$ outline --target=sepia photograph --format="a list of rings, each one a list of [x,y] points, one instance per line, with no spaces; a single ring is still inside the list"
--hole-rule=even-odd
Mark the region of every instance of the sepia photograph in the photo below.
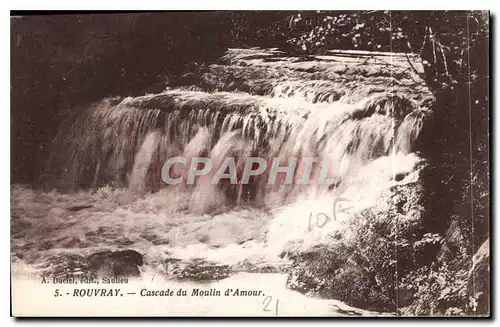
[[[490,318],[490,11],[315,10],[311,11],[211,11],[65,12],[10,11],[10,221],[11,317],[267,317],[398,318],[407,317]]]

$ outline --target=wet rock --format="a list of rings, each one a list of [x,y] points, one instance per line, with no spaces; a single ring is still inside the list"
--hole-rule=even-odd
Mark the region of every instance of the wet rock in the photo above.
[[[214,281],[224,279],[231,275],[231,270],[229,266],[220,264],[202,259],[193,259],[189,261],[173,258],[169,258],[165,260],[164,265],[165,271],[168,278],[179,280],[208,281]]]
[[[85,236],[90,237],[97,236],[98,234],[98,232],[96,231],[89,231],[85,233]]]
[[[340,300],[354,307],[363,308],[380,311],[394,311],[394,307],[389,294],[385,294],[377,285],[376,274],[368,270],[365,263],[360,261],[353,249],[342,244],[336,246],[326,245],[317,245],[299,254],[295,257],[287,279],[287,287],[308,295]]]
[[[143,266],[143,258],[141,254],[133,250],[125,250],[123,251],[119,251],[113,252],[109,251],[96,253],[91,255],[87,258],[91,269],[95,271],[100,275],[109,276],[115,276],[126,277],[131,276],[136,277],[140,276],[139,266]]]
[[[141,233],[139,236],[144,239],[150,242],[151,242],[156,239],[157,239],[158,236],[152,233],[151,234],[147,233]]]
[[[118,245],[121,245],[126,246],[134,244],[134,242],[130,239],[127,237],[123,237],[125,236],[117,238],[114,242]]]
[[[235,242],[239,245],[241,245],[247,242],[254,240],[254,238],[252,237],[246,237],[244,238],[243,238],[239,240],[238,240]]]
[[[154,245],[163,245],[170,244],[170,240],[162,238],[158,238],[154,239],[151,243]]]
[[[168,244],[171,242],[167,239],[163,238],[160,236],[154,233],[154,231],[150,231],[152,232],[145,232],[140,234],[139,236],[144,239],[153,244],[154,245],[159,245]]]
[[[468,293],[474,300],[474,304],[475,310],[473,310],[473,315],[490,316],[490,280],[491,276],[490,271],[490,255],[489,251],[490,243],[488,238],[478,250],[473,257],[473,265],[469,273],[469,278],[467,287]]]
[[[407,173],[400,173],[396,174],[394,178],[396,182],[397,181],[401,181],[406,177]]]
[[[208,243],[209,239],[209,235],[205,234],[198,234],[200,235],[196,235],[197,240],[201,243]]]
[[[69,248],[73,248],[78,246],[81,242],[80,238],[79,238],[75,236],[71,236],[73,237],[69,237],[63,241],[61,245],[64,247]]]
[[[94,206],[90,205],[76,205],[78,206],[73,206],[68,208],[69,211],[74,212],[80,211],[84,209],[92,208]]]
[[[39,250],[45,251],[48,250],[52,249],[54,247],[54,243],[53,245],[52,241],[46,241],[42,242],[39,246]]]
[[[422,205],[423,189],[419,182],[397,185],[384,192],[374,206],[354,214],[346,220],[346,228],[342,237],[331,237],[317,244],[297,242],[287,248],[286,255],[292,262],[287,281],[287,287],[309,295],[315,295],[339,300],[356,307],[371,310],[389,312],[395,311],[396,297],[395,277],[397,269],[400,279],[419,265],[415,260],[415,243],[423,236],[424,209]],[[407,305],[411,298],[411,293],[397,299],[399,306]]]
[[[257,262],[253,262],[247,259],[246,259],[232,266],[231,270],[235,272],[263,273],[287,273],[291,263],[273,263]]]

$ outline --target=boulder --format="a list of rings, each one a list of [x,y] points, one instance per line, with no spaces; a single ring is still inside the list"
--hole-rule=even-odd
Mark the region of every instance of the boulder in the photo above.
[[[139,266],[143,266],[143,258],[141,254],[133,250],[123,250],[114,252],[110,251],[95,253],[91,255],[87,258],[91,269],[95,271],[100,275],[106,276],[135,277],[140,276]]]
[[[413,182],[401,185],[396,185],[383,192],[374,206],[352,214],[345,222],[346,226],[341,235],[333,234],[329,241],[307,247],[296,246],[286,254],[293,261],[287,281],[287,287],[309,295],[317,295],[340,300],[350,305],[363,309],[390,312],[396,311],[396,300],[399,307],[407,305],[413,296],[404,289],[396,294],[396,277],[400,282],[402,277],[419,265],[419,253],[426,251],[416,244],[423,236],[423,220],[425,211],[422,204],[423,188],[419,182]]]
[[[44,271],[42,275],[46,277],[69,278],[80,278],[85,277],[89,278],[104,277],[136,277],[140,276],[140,271],[138,267],[143,265],[143,258],[141,254],[133,250],[123,250],[121,251],[108,251],[95,253],[85,257],[80,255],[70,254],[66,254],[58,256],[52,256],[48,258],[43,265]]]

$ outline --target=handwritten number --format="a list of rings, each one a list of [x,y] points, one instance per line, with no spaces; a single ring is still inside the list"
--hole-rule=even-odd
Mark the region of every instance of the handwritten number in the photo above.
[[[265,303],[263,311],[272,311],[268,309],[268,307],[270,303],[272,300],[272,296],[267,296],[264,300],[264,305]]]
[[[337,198],[334,200],[333,209],[333,216],[334,220],[336,220],[337,204],[340,202],[349,202],[349,200],[344,198]],[[345,209],[349,209],[353,207],[346,207],[348,208],[343,208]]]
[[[310,212],[308,226],[308,230],[311,231],[312,231],[311,223],[312,217],[312,212]]]
[[[318,213],[316,216],[316,225],[318,228],[322,228],[329,222],[330,218],[327,214],[323,213]],[[324,222],[322,223],[320,223],[320,216],[324,216]]]
[[[272,301],[272,296],[267,296],[264,300],[263,302],[264,306],[263,311],[269,312],[273,311],[267,307],[269,306],[269,305]],[[279,299],[276,300],[275,310],[275,314],[278,315],[278,313]]]
[[[334,221],[338,220],[336,218],[337,204],[340,202],[348,202],[349,200],[342,198],[335,198],[333,204],[333,213],[332,217],[325,213],[320,213],[316,214],[316,227],[321,228],[322,228],[333,219]],[[308,226],[309,231],[313,230],[312,229],[312,216],[314,215],[310,211]]]

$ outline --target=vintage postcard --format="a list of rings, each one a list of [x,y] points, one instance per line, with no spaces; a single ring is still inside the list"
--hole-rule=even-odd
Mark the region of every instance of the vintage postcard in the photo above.
[[[11,315],[17,317],[118,316],[205,317],[490,317],[489,11],[408,11],[368,10],[364,11],[222,11],[103,13],[61,13],[11,12]]]

